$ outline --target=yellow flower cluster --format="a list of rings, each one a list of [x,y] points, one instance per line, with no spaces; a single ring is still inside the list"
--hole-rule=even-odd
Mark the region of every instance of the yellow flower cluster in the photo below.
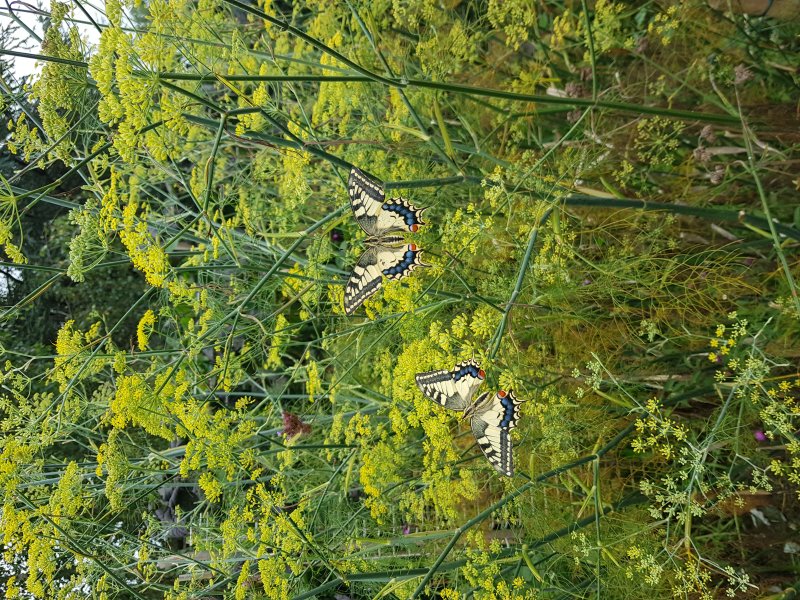
[[[564,227],[563,222],[558,231],[550,229],[544,234],[537,254],[533,261],[533,270],[538,286],[543,287],[566,283],[570,280],[569,267],[573,264],[575,256],[575,249],[574,244],[576,236],[575,232]]]
[[[112,168],[98,214],[99,226],[97,233],[104,245],[108,243],[107,236],[118,235],[126,249],[134,267],[144,273],[146,281],[152,286],[167,289],[174,298],[192,301],[196,296],[183,280],[175,277],[166,252],[157,242],[147,223],[148,208],[139,204],[140,185],[144,172],[136,171],[124,180],[120,169]],[[127,192],[122,191],[127,185]]]
[[[69,213],[70,221],[79,227],[79,233],[70,241],[69,248],[70,263],[66,274],[74,281],[82,283],[85,279],[85,273],[101,262],[109,250],[109,240],[106,232],[102,230],[98,213],[98,207],[95,199],[89,199],[81,209],[75,209]]]
[[[351,82],[322,82],[312,112],[312,123],[319,132],[329,131],[343,137],[347,137],[352,116],[361,112],[362,106],[368,98],[367,93],[369,89],[367,84]],[[343,39],[342,32],[337,30],[326,40],[326,45],[337,50],[341,50]],[[333,74],[337,72],[324,68],[328,66],[338,67],[337,60],[324,53],[321,58],[322,74]],[[323,20],[324,12],[314,21],[317,23]],[[324,19],[329,23],[336,23],[331,19]]]
[[[215,347],[215,353],[214,370],[212,373],[220,378],[219,386],[225,391],[230,391],[239,383],[246,378],[246,373],[242,366],[244,358],[249,353],[250,349],[249,344],[244,344],[240,351],[236,352],[227,348]]]
[[[100,447],[97,453],[97,459],[96,475],[102,478],[104,470],[106,474],[105,483],[105,494],[113,510],[119,510],[123,507],[124,483],[127,475],[131,470],[131,466],[124,452],[122,444],[119,440],[121,430],[113,427],[109,432],[105,442]]]
[[[623,4],[606,0],[598,0],[594,8],[594,17],[592,25],[592,35],[596,54],[601,55],[624,45],[633,46],[632,39],[627,45],[623,39],[621,14],[626,8]],[[584,60],[589,60],[588,50],[584,56]]]
[[[282,354],[289,340],[289,332],[287,331],[289,324],[285,316],[281,313],[276,318],[271,343],[265,368],[279,368],[282,364]]]
[[[655,16],[648,26],[648,32],[656,38],[664,46],[668,46],[684,21],[683,15],[679,14],[680,8],[678,5],[671,5],[665,11]]]
[[[170,441],[175,437],[175,433],[168,419],[169,410],[168,405],[172,400],[169,393],[170,384],[166,386],[159,392],[158,382],[154,387],[140,373],[117,377],[115,397],[110,402],[108,418],[114,427],[123,429],[130,424],[141,427],[150,434]]]
[[[163,249],[158,245],[150,232],[145,221],[135,222],[135,204],[129,204],[123,214],[125,219],[126,227],[120,233],[120,238],[128,253],[135,268],[143,272],[146,280],[152,287],[168,287],[167,277],[170,273],[171,269],[168,259]]]
[[[148,347],[149,339],[152,333],[156,320],[155,314],[152,310],[148,309],[140,319],[137,325],[137,340],[138,346],[141,351],[145,351]]]
[[[108,363],[107,359],[95,356],[91,358],[92,352],[91,348],[101,342],[99,335],[102,323],[98,321],[87,331],[83,332],[75,328],[74,320],[68,320],[58,332],[55,346],[56,352],[53,369],[50,373],[50,378],[58,383],[63,393],[74,378],[87,379],[101,372]]]
[[[283,153],[282,160],[283,168],[275,176],[281,200],[281,213],[288,217],[297,220],[299,208],[305,205],[307,199],[313,193],[307,180],[308,172],[308,166],[311,160],[311,155],[304,151],[293,150]],[[298,127],[289,127],[296,134],[301,133]]]
[[[643,577],[645,582],[652,586],[656,586],[660,581],[664,573],[664,565],[660,563],[655,555],[647,552],[635,545],[629,548],[627,552],[628,559],[631,561],[629,566],[626,570],[626,576],[629,579]]]
[[[554,17],[553,24],[553,30],[550,42],[551,47],[554,51],[563,50],[568,46],[572,38],[584,37],[585,33],[585,23],[580,14],[576,14],[568,8]]]
[[[57,556],[62,553],[64,536],[73,534],[74,523],[86,517],[92,510],[91,498],[84,489],[81,472],[77,464],[71,461],[65,465],[55,487],[38,490],[47,501],[28,509],[18,509],[20,488],[25,477],[22,471],[41,472],[41,465],[34,457],[37,451],[32,447],[18,444],[13,438],[8,438],[0,455],[0,487],[5,497],[2,519],[3,545],[3,559],[10,564],[17,564],[21,555],[26,561],[27,578],[25,582],[26,590],[32,597],[45,598],[56,598],[62,585],[56,576],[59,562]],[[7,587],[7,598],[9,590],[18,591],[16,582]],[[77,572],[83,572],[83,565],[76,561]],[[27,496],[31,487],[26,485],[23,494]]]
[[[729,355],[730,351],[736,346],[737,342],[747,334],[748,321],[743,319],[737,321],[729,328],[721,324],[717,325],[715,332],[715,336],[710,340],[709,345],[712,350],[708,355],[709,361],[716,363],[722,357]],[[739,361],[734,359],[729,362],[729,367],[735,370],[739,370]],[[736,313],[730,313],[729,317],[731,320],[736,319]]]
[[[310,402],[314,402],[315,398],[320,394],[323,393],[322,381],[320,376],[318,364],[316,361],[310,360],[306,367],[306,392],[308,395]]]
[[[321,276],[319,269],[315,262],[310,260],[308,265],[305,269],[299,264],[295,263],[289,271],[288,276],[284,278],[282,286],[282,293],[288,302],[299,298],[303,305],[300,316],[303,320],[310,318],[309,310],[317,306],[318,298],[319,294],[316,282]]]
[[[643,119],[637,124],[637,136],[634,142],[634,147],[637,152],[637,157],[641,163],[649,165],[653,168],[661,167],[666,168],[672,166],[677,157],[676,151],[680,144],[679,137],[685,126],[679,122],[659,116]]]
[[[513,50],[517,50],[523,42],[528,41],[529,31],[535,26],[537,15],[533,5],[525,0],[512,0],[508,1],[498,0],[489,0],[487,11],[487,16],[492,26],[498,29],[502,29],[505,35],[505,44]]]
[[[255,424],[251,420],[242,418],[238,411],[220,411],[212,412],[208,403],[202,403],[192,398],[175,404],[172,408],[172,412],[179,423],[180,434],[189,438],[183,459],[180,465],[180,472],[185,478],[192,471],[204,468],[224,474],[227,480],[232,481],[239,468],[238,456],[239,450],[253,433]]]
[[[495,558],[501,549],[500,542],[496,539],[487,545],[483,532],[473,531],[467,535],[466,563],[461,569],[461,573],[474,589],[474,597],[478,600],[532,600],[538,596],[535,589],[529,586],[520,578],[515,578],[510,585],[506,579],[501,578],[501,562]],[[451,598],[460,597],[451,594]]]
[[[288,600],[291,596],[291,580],[303,569],[305,554],[315,542],[306,522],[308,502],[304,500],[292,506],[286,506],[285,480],[282,474],[276,474],[271,479],[269,487],[261,481],[248,489],[244,502],[231,507],[227,510],[227,517],[220,527],[222,535],[222,551],[216,563],[221,570],[229,569],[228,559],[239,551],[244,540],[255,545],[255,554],[258,558],[257,567],[263,588],[264,597],[274,600]],[[209,549],[219,549],[204,539],[198,539],[198,546],[208,545]],[[252,480],[257,481],[262,472],[258,468],[250,473]]]
[[[27,259],[21,249],[21,244],[15,244],[13,241],[14,234],[12,224],[18,221],[16,214],[16,203],[11,195],[7,196],[4,195],[0,200],[0,244],[8,257],[14,262],[20,264],[26,263]]]
[[[649,399],[646,405],[647,414],[636,421],[636,438],[632,441],[631,445],[635,453],[642,453],[653,450],[665,460],[670,461],[675,456],[675,444],[679,445],[686,441],[688,431],[686,427],[678,423],[665,414],[657,399]]]
[[[467,260],[474,256],[478,250],[481,241],[479,237],[483,230],[491,226],[491,219],[478,214],[474,205],[468,204],[465,210],[460,208],[456,209],[452,216],[442,227],[441,247],[452,255],[462,260]]]
[[[416,53],[423,72],[432,79],[441,79],[446,75],[460,69],[463,64],[474,60],[477,56],[477,36],[473,36],[460,20],[455,20],[420,41],[416,46]],[[514,35],[519,35],[512,25],[511,30]]]
[[[81,105],[86,95],[88,85],[86,67],[45,60],[42,66],[40,76],[32,85],[32,97],[38,101],[37,110],[43,129],[48,139],[42,141],[38,150],[47,149],[49,158],[59,160],[68,165],[72,165],[72,153],[75,146],[75,136],[69,132],[78,115],[84,115],[85,111]],[[42,42],[42,55],[77,61],[82,61],[84,57],[84,45],[78,27],[73,24],[68,26],[64,24],[70,16],[70,8],[67,4],[51,0],[50,25],[46,30]],[[38,137],[31,140],[26,139],[26,134],[30,135],[34,129],[26,131],[18,127],[15,133],[16,142],[22,144],[27,152],[32,149],[30,144],[35,145]]]
[[[364,503],[370,510],[371,517],[378,523],[382,524],[390,510],[391,502],[384,493],[387,488],[401,480],[399,473],[402,460],[402,454],[393,442],[385,439],[373,444],[368,436],[360,438],[362,446],[362,465],[359,471],[360,480],[367,498]]]
[[[21,154],[22,157],[26,162],[31,160],[34,154],[40,152],[44,146],[39,136],[39,128],[28,126],[28,117],[23,111],[19,116],[16,121],[10,120],[7,127],[11,134],[6,144],[8,151],[12,154],[17,155]],[[40,158],[37,162],[38,168],[45,168],[46,165],[44,159]]]

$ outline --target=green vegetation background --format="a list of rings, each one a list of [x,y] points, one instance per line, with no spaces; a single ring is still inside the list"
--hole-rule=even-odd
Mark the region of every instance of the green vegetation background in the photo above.
[[[534,598],[791,597],[800,567],[798,492],[800,461],[797,349],[799,326],[798,23],[689,2],[406,0],[277,1],[197,0],[106,1],[101,22],[75,0],[49,7],[36,80],[19,87],[4,64],[5,151],[0,202],[0,243],[4,247],[0,391],[0,479],[6,598]],[[343,283],[363,247],[347,201],[346,178],[354,164],[427,211],[428,226],[413,237],[431,266],[385,287],[350,319],[341,310]],[[474,356],[488,372],[485,389],[512,388],[526,401],[514,439],[515,477],[501,478],[487,464],[464,425],[419,395],[413,374]],[[98,27],[100,46],[88,49],[76,24]],[[5,17],[31,8],[9,4]],[[4,34],[5,60],[16,51]]]

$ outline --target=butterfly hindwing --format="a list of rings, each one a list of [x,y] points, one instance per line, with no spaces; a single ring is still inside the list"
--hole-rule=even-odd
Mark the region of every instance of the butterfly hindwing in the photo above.
[[[421,250],[413,244],[398,246],[374,245],[367,248],[359,259],[350,276],[345,288],[344,301],[344,306],[346,314],[350,315],[368,298],[380,289],[384,277],[396,280],[403,278],[413,271],[417,266],[424,266],[420,259]]]
[[[485,375],[475,360],[468,360],[460,363],[452,370],[443,370],[431,371],[417,374],[415,378],[418,386],[425,396],[448,409],[463,411],[470,405],[473,394],[483,381]]]
[[[379,238],[391,232],[398,231],[417,231],[420,226],[425,224],[420,217],[424,209],[418,209],[403,198],[395,198],[386,200],[384,191],[381,185],[371,179],[358,169],[352,167],[348,182],[348,191],[353,212],[357,222],[370,237]]]
[[[407,276],[418,266],[428,266],[421,262],[420,258],[422,250],[413,244],[407,244],[398,248],[394,248],[385,246],[379,246],[380,250],[378,256],[378,265],[383,275],[390,279],[397,280]]]
[[[477,416],[472,419],[471,424],[473,433],[479,446],[490,463],[500,473],[507,476],[513,476],[513,456],[509,431],[488,423],[481,418]]]
[[[501,390],[489,401],[487,392],[476,401],[477,410],[471,421],[472,430],[478,444],[486,457],[496,470],[507,476],[511,476],[513,472],[513,460],[510,430],[514,428],[519,417],[519,406],[522,402],[515,397],[512,390],[506,392]]]
[[[476,411],[476,415],[481,417],[488,422],[501,428],[510,430],[514,428],[519,417],[521,400],[517,399],[512,390],[505,391],[500,389],[490,401],[484,400],[483,405],[478,407]],[[476,401],[476,405],[480,404]]]

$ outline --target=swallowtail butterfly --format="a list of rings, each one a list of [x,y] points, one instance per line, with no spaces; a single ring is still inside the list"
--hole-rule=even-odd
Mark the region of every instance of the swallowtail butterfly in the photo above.
[[[368,298],[382,286],[383,278],[400,279],[406,276],[419,266],[428,266],[420,261],[421,249],[414,244],[406,244],[401,236],[387,234],[403,231],[416,232],[424,223],[420,216],[425,209],[418,209],[403,198],[386,199],[383,188],[354,167],[350,173],[348,184],[350,202],[357,223],[367,233],[366,248],[353,270],[345,287],[344,306],[346,314],[350,315]]]
[[[464,413],[463,418],[471,418],[471,428],[479,446],[488,460],[497,471],[506,476],[513,476],[513,462],[510,432],[516,425],[519,414],[519,406],[523,401],[516,398],[511,390],[501,390],[494,394],[485,391],[472,403],[472,397],[485,378],[485,374],[476,361],[467,360],[457,364],[453,370],[440,370],[418,373],[415,378],[417,385],[426,397],[446,408]]]

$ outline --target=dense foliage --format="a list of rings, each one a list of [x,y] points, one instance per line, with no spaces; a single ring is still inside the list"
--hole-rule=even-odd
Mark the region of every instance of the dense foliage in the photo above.
[[[5,75],[6,149],[17,158],[0,187],[0,244],[4,250],[0,388],[0,480],[7,597],[36,598],[463,598],[702,598],[780,594],[798,579],[800,379],[796,362],[800,325],[798,171],[798,22],[712,9],[704,1],[645,3],[507,0],[346,0],[342,1],[106,0],[104,21],[76,0],[50,6],[36,80],[20,89]],[[383,288],[351,318],[342,311],[343,283],[364,245],[348,203],[346,181],[353,164],[384,181],[388,191],[427,208],[427,226],[413,236],[430,266]],[[420,395],[413,375],[472,357],[487,371],[486,390],[512,387],[525,402],[514,438],[515,477],[500,477],[487,463],[464,424]],[[79,22],[97,27],[100,44],[91,48],[78,33]]]

